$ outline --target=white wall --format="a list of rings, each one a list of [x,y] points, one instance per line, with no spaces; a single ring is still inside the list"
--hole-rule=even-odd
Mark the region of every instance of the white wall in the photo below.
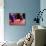
[[[3,6],[4,6],[3,0],[0,0],[0,42],[3,42],[4,40],[4,10]]]
[[[46,9],[46,0],[40,0],[40,7],[41,11],[44,9]],[[40,24],[44,26],[46,26],[46,11],[44,11],[43,14],[42,18],[43,16],[43,23],[41,20]]]

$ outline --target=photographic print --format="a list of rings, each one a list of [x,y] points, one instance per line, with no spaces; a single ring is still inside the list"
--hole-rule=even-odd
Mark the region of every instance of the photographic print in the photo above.
[[[26,20],[25,19],[25,13],[9,13],[9,24],[12,25],[24,25]]]

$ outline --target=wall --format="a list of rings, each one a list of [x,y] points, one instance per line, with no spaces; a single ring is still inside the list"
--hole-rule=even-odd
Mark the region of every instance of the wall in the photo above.
[[[44,9],[46,9],[46,0],[41,0],[40,3],[40,7],[41,11]],[[43,23],[41,20],[40,25],[46,26],[46,11],[44,11],[42,16],[43,18]]]
[[[25,36],[29,31],[31,31],[32,24],[33,25],[37,23],[33,22],[33,19],[38,15],[34,14],[40,10],[40,0],[4,0],[4,16],[5,14],[4,19],[4,34],[5,38],[4,36],[5,40],[10,41],[17,41],[21,38]],[[26,15],[26,25],[22,26],[18,26],[14,25],[16,26],[10,26],[8,23],[8,21],[9,17],[8,19],[9,15],[10,12],[16,12],[23,13],[23,11]]]
[[[3,0],[0,0],[0,43],[1,44],[2,41],[3,43],[4,39],[4,20],[3,22],[4,18],[4,10],[3,6],[4,6]],[[2,45],[0,45],[0,46],[1,46]]]

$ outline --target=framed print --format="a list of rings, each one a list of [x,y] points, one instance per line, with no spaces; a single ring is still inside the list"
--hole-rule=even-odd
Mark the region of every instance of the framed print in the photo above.
[[[12,25],[24,25],[26,20],[25,17],[25,13],[9,13],[9,24]]]

